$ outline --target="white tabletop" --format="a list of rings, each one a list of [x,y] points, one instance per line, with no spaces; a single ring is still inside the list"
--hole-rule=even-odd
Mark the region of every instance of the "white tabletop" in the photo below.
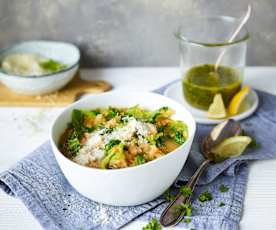
[[[63,108],[0,108],[0,172],[6,169],[34,149],[48,138],[48,130],[52,120]],[[261,229],[268,230],[276,230],[276,160],[270,160],[268,161],[259,161],[251,164],[248,185],[244,205],[244,211],[240,226],[241,229],[257,230]],[[121,89],[149,91],[158,87],[179,77],[178,68],[114,68],[110,69],[85,69],[81,71],[82,77],[86,79],[101,79],[106,80],[112,83],[115,90]],[[0,229],[10,230],[33,229],[41,229],[39,224],[25,207],[19,200],[9,197],[0,190]],[[250,67],[246,69],[245,82],[256,88],[276,95],[276,67]],[[145,223],[135,221],[124,229],[139,230]]]

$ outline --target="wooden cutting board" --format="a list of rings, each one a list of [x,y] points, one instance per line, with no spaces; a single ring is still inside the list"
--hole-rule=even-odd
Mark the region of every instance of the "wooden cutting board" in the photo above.
[[[107,91],[113,87],[109,83],[99,80],[95,80],[87,81],[80,78],[78,73],[73,80],[61,90],[51,94],[38,96],[29,96],[17,94],[13,92],[6,87],[2,84],[0,84],[0,106],[27,106],[31,107],[35,106],[42,107],[64,106],[69,104],[75,101],[85,94],[90,93],[99,93]]]

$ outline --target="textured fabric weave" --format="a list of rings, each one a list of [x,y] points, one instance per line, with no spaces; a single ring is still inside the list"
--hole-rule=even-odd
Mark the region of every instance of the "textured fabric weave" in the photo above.
[[[100,204],[86,198],[79,194],[68,182],[63,175],[56,161],[51,149],[48,141],[15,165],[15,166],[0,174],[0,188],[8,194],[20,199],[45,229],[62,229],[71,230],[84,229],[117,229],[137,218],[149,220],[154,217],[159,218],[160,214],[166,205],[163,199],[159,198],[153,201],[143,205],[131,207],[116,207]],[[193,196],[193,212],[190,223],[184,223],[179,224],[189,228],[215,230],[228,230],[238,229],[238,225],[241,218],[243,204],[248,174],[248,161],[266,159],[276,158],[276,148],[274,143],[276,143],[276,96],[271,95],[263,92],[258,92],[260,99],[260,106],[255,114],[246,120],[242,121],[242,125],[246,132],[254,136],[261,145],[259,149],[250,149],[244,154],[238,158],[229,159],[222,163],[210,166],[200,180]],[[207,133],[211,130],[212,126],[201,125],[197,125],[197,131],[190,155],[184,168],[178,178],[174,187],[184,184],[197,168],[203,159],[200,153],[198,144]],[[208,191],[212,193],[213,198],[210,202],[201,203],[196,199],[201,192]],[[229,188],[229,191],[224,193],[219,192],[219,186],[223,184]],[[154,91],[162,94],[168,85]],[[223,207],[219,207],[220,202],[226,203]]]

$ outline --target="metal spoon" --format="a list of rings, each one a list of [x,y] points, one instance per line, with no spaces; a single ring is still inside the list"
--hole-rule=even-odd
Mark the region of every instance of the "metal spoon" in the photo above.
[[[189,187],[193,191],[197,183],[199,178],[207,167],[208,167],[211,162],[215,162],[223,160],[220,155],[219,157],[215,155],[211,152],[211,148],[213,147],[225,139],[237,135],[241,135],[242,131],[241,127],[239,123],[231,119],[225,121],[214,127],[207,137],[203,141],[201,146],[201,150],[206,159],[202,163],[191,178],[190,178],[185,187]],[[176,206],[183,204],[189,204],[191,197],[191,195],[184,196],[179,192],[174,200],[170,202],[166,208],[163,212],[160,218],[160,223],[165,227],[172,226],[178,224],[182,220],[185,215],[185,211],[181,212],[176,212]]]
[[[251,5],[248,5],[247,11],[246,13],[235,30],[228,41],[228,43],[229,43],[233,42],[236,37],[239,33],[250,17],[252,9]],[[217,74],[218,67],[226,51],[226,49],[225,50],[224,48],[218,57],[215,64],[215,71]]]

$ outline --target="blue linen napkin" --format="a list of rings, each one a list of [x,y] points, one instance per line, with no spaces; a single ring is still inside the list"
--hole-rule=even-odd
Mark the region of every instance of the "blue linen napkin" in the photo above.
[[[45,229],[66,229],[70,230],[83,229],[118,229],[137,218],[148,220],[154,217],[158,218],[166,205],[161,197],[149,203],[137,206],[127,207],[117,207],[100,204],[93,201],[79,194],[66,180],[57,164],[48,141],[35,151],[23,159],[10,169],[0,174],[0,188],[8,194],[20,199]],[[271,95],[263,92],[258,92],[260,99],[260,106],[255,114],[241,123],[246,132],[256,137],[257,142],[261,143],[261,148],[250,149],[240,157],[229,159],[222,163],[210,166],[200,180],[200,186],[197,187],[193,196],[193,212],[190,223],[180,223],[180,225],[190,228],[214,230],[218,229],[223,230],[228,230],[237,229],[241,216],[248,173],[248,161],[252,160],[276,158],[276,149],[273,145],[276,141],[276,96]],[[212,126],[201,125],[197,125],[197,131],[191,152],[183,170],[179,176],[175,187],[184,183],[193,173],[203,159],[200,153],[198,144],[202,138],[211,130]],[[200,193],[208,190],[213,195],[213,199],[209,202],[201,203],[196,199]],[[230,191],[223,193],[219,192],[219,187],[223,184],[228,187]],[[167,85],[155,91],[162,94],[168,86]],[[219,207],[221,202],[226,205]]]

